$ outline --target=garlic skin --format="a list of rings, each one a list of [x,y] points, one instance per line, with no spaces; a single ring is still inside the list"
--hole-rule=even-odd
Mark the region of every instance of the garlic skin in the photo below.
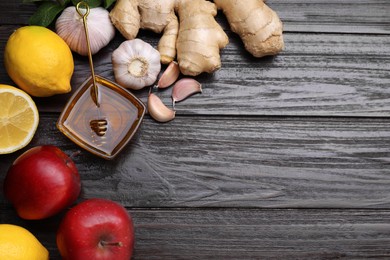
[[[151,117],[157,121],[163,123],[168,122],[174,119],[175,117],[175,111],[170,109],[163,103],[159,97],[152,93],[149,94],[147,105],[148,103],[148,110]]]
[[[200,83],[194,79],[192,78],[183,78],[178,81],[177,81],[173,87],[172,94],[173,107],[174,107],[176,102],[179,102],[197,93],[202,93],[202,87]]]
[[[148,43],[147,43],[140,39],[126,40],[116,49],[112,52],[112,62],[114,74],[116,82],[126,88],[137,90],[153,84],[156,80],[161,69],[160,57],[160,53]]]
[[[88,54],[87,42],[84,29],[83,21],[82,17],[78,14],[76,9],[74,6],[66,7],[58,18],[55,25],[56,32],[69,46],[71,50],[83,56],[87,56]],[[91,8],[87,18],[87,24],[90,41],[91,54],[95,54],[109,43],[115,37],[115,28],[111,22],[108,11],[101,7]]]
[[[171,61],[167,68],[160,78],[157,84],[157,88],[161,89],[169,87],[171,85],[178,79],[180,72],[179,66],[177,62],[173,61]]]

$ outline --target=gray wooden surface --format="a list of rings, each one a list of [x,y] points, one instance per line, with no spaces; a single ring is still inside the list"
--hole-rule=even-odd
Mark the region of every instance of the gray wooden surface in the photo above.
[[[203,93],[177,104],[177,118],[166,124],[158,124],[147,115],[135,137],[113,162],[97,158],[85,151],[75,158],[82,180],[82,194],[79,201],[94,197],[108,198],[122,203],[133,217],[136,227],[136,242],[134,259],[356,259],[378,258],[390,259],[390,21],[390,1],[268,0],[268,4],[279,14],[284,23],[286,49],[278,56],[255,59],[246,53],[238,37],[230,31],[222,14],[216,18],[229,35],[230,43],[222,52],[222,68],[211,75],[201,75],[195,78],[203,84]],[[46,144],[55,144],[69,154],[80,149],[57,130],[55,123],[70,94],[47,98],[35,99],[40,111],[40,125],[34,138],[27,148],[9,155],[0,155],[0,181],[4,178],[6,171],[14,159],[29,147]],[[55,243],[55,232],[62,215],[47,220],[31,222],[18,219],[11,205],[0,194],[0,222],[23,225],[33,231],[50,250],[53,259],[60,258]],[[25,24],[35,9],[34,5],[8,0],[0,2],[0,56],[2,57],[5,44],[13,30]],[[123,40],[118,32],[113,42],[94,57],[96,73],[113,80],[111,53]],[[89,74],[88,59],[75,54],[75,71],[72,81],[74,91]],[[149,32],[143,32],[138,36],[156,46],[159,36]],[[0,83],[13,84],[6,73],[0,58]],[[167,105],[170,101],[170,89],[157,93]],[[148,93],[146,89],[134,93],[145,102]]]

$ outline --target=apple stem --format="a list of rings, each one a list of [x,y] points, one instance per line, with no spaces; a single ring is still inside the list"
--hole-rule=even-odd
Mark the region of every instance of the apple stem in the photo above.
[[[105,247],[106,246],[116,246],[121,247],[123,246],[122,242],[111,242],[101,241],[99,242],[101,246]]]

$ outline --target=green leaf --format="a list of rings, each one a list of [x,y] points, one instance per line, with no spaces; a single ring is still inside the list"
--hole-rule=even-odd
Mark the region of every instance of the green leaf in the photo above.
[[[61,6],[61,5],[55,2],[43,2],[39,7],[35,13],[30,17],[29,22],[30,25],[37,25],[46,27],[50,25],[54,20],[58,14],[64,10],[65,6]]]
[[[90,8],[94,8],[100,6],[101,6],[102,2],[102,0],[82,0],[88,4]],[[82,1],[80,0],[72,0],[73,5],[75,6],[80,2]]]
[[[104,0],[104,8],[107,9],[114,3],[117,1],[115,0]]]

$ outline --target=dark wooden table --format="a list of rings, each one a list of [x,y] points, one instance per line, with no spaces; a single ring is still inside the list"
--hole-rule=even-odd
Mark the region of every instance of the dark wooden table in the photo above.
[[[382,258],[390,259],[390,0],[269,0],[268,4],[279,14],[284,23],[285,50],[278,56],[256,59],[246,53],[239,38],[231,32],[222,13],[217,18],[229,36],[230,44],[221,52],[223,67],[212,75],[202,75],[196,78],[203,84],[203,94],[195,96],[177,105],[177,118],[166,124],[157,123],[147,115],[136,135],[120,155],[113,162],[98,158],[85,151],[75,158],[82,180],[82,193],[79,201],[94,197],[111,199],[125,206],[134,219],[136,234],[134,259],[329,259],[342,258],[355,259]],[[10,155],[0,155],[0,181],[4,178],[8,168],[15,158],[28,148],[45,144],[55,144],[69,154],[81,149],[56,130],[55,122],[70,94],[47,98],[35,99],[40,111],[39,129],[28,147]],[[53,260],[60,256],[55,243],[55,233],[62,215],[41,221],[26,221],[18,218],[10,204],[0,195],[0,222],[22,225],[34,233],[50,251]],[[0,4],[0,56],[3,56],[5,43],[13,30],[25,24],[35,9],[34,5],[12,0],[2,0]],[[96,74],[113,79],[111,53],[124,39],[117,33],[116,38],[104,49],[94,56]],[[75,90],[89,75],[88,58],[75,55],[75,72],[71,81]],[[143,32],[138,36],[156,47],[159,36],[149,32]],[[13,84],[0,61],[0,83]],[[170,101],[170,89],[157,93],[167,105]],[[149,91],[145,90],[133,92],[145,102]]]

